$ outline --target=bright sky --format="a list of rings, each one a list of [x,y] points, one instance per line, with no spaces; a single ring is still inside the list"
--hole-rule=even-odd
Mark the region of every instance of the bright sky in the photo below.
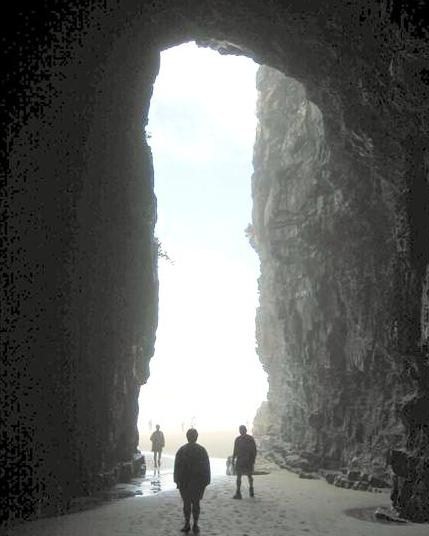
[[[235,429],[242,423],[251,423],[258,407],[266,397],[267,387],[266,376],[255,352],[255,313],[258,305],[257,286],[259,262],[243,231],[251,220],[251,194],[252,152],[256,127],[256,97],[255,80],[257,65],[251,60],[243,57],[227,56],[189,43],[162,53],[160,74],[157,79],[151,104],[148,129],[154,160],[156,194],[158,199],[158,219],[156,234],[174,264],[159,259],[160,299],[156,352],[150,363],[151,376],[141,390],[139,424],[140,434],[148,434],[148,422],[159,423],[164,430],[180,430],[183,422],[187,429],[192,422],[200,430]]]

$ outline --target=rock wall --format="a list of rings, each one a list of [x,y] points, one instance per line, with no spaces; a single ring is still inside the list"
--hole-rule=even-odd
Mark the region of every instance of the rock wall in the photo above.
[[[137,443],[135,427],[139,384],[147,379],[156,326],[157,280],[153,233],[156,212],[151,155],[145,140],[144,127],[161,49],[193,39],[214,45],[222,52],[245,54],[303,83],[308,98],[323,114],[321,124],[315,106],[305,105],[294,129],[306,128],[311,139],[286,142],[297,151],[293,158],[272,147],[281,167],[266,183],[261,179],[261,201],[267,216],[255,210],[256,245],[271,275],[261,281],[262,302],[259,342],[265,367],[277,370],[270,380],[272,393],[289,392],[308,405],[292,404],[293,412],[301,416],[301,428],[285,402],[269,406],[278,441],[293,440],[335,462],[368,452],[364,441],[381,441],[377,456],[393,441],[394,447],[407,442],[407,470],[398,469],[398,497],[404,512],[417,517],[414,495],[424,496],[428,443],[426,409],[425,352],[429,330],[426,226],[428,219],[428,48],[421,3],[400,1],[250,0],[102,0],[61,3],[45,0],[29,9],[13,3],[4,22],[2,54],[11,66],[1,80],[4,104],[0,109],[6,134],[1,153],[8,159],[2,188],[4,241],[2,270],[3,292],[1,422],[2,512],[8,518],[32,516],[66,507],[69,498],[115,479],[115,468],[131,457]],[[402,407],[405,395],[411,397],[400,414],[408,430],[395,432],[394,402]],[[355,393],[352,406],[333,400],[344,384]],[[367,415],[374,429],[359,430],[355,420]],[[318,122],[324,138],[310,130],[306,122]],[[287,138],[284,125],[278,124],[278,144]],[[270,283],[282,290],[276,296],[266,294]],[[336,439],[322,438],[324,426]],[[360,394],[371,391],[371,404]]]
[[[113,45],[106,12],[91,13],[106,25],[104,32],[91,31],[90,12],[66,11],[57,21],[55,12],[41,10],[42,20],[30,16],[27,28],[21,15],[24,35],[40,25],[33,41],[20,41],[21,54],[16,61],[22,77],[14,79],[10,96],[9,164],[5,190],[7,230],[6,254],[9,263],[2,309],[6,317],[2,377],[3,438],[2,449],[2,515],[9,518],[51,514],[64,510],[72,497],[88,494],[124,476],[136,450],[138,440],[137,423],[139,387],[148,378],[148,362],[153,353],[157,315],[157,254],[152,238],[156,215],[151,154],[143,134],[153,84],[159,65],[159,53],[149,51],[136,66],[121,47],[119,36]]]
[[[319,108],[308,99],[304,86],[270,67],[261,67],[258,74],[258,127],[254,153],[253,197],[254,203],[251,242],[261,259],[260,306],[256,317],[258,352],[269,379],[268,402],[262,406],[255,421],[255,431],[263,451],[280,464],[305,470],[344,468],[361,472],[369,484],[383,485],[391,480],[387,467],[392,450],[410,448],[411,435],[416,435],[412,449],[425,448],[427,428],[416,421],[416,412],[429,409],[423,386],[417,391],[415,378],[422,377],[425,359],[419,339],[414,339],[419,310],[410,310],[407,280],[414,277],[409,259],[404,255],[411,232],[407,220],[398,221],[398,209],[404,204],[403,195],[407,185],[391,184],[389,169],[377,169],[369,154],[365,162],[357,161],[348,146],[345,131],[329,135]],[[414,505],[396,504],[408,515],[422,519],[428,516],[427,504],[422,500],[428,489],[423,482]],[[407,417],[411,406],[414,417]],[[426,478],[426,468],[420,476]]]
[[[394,330],[389,324],[393,303],[393,276],[397,261],[394,240],[394,192],[389,185],[380,186],[380,178],[372,177],[370,168],[354,169],[353,162],[343,154],[337,154],[328,147],[321,111],[309,101],[301,84],[270,68],[261,68],[258,77],[259,100],[258,111],[259,124],[254,155],[253,195],[254,199],[254,224],[253,243],[261,258],[261,304],[258,314],[258,346],[261,359],[274,382],[270,386],[270,406],[274,408],[272,426],[277,426],[276,435],[314,451],[328,462],[343,463],[359,454],[370,454],[371,459],[384,455],[392,439],[403,441],[402,427],[398,427],[395,403],[404,393],[398,393],[395,387],[412,390],[412,385],[405,386],[398,380],[403,371],[393,363],[385,348],[393,345]],[[378,411],[387,412],[381,420]]]

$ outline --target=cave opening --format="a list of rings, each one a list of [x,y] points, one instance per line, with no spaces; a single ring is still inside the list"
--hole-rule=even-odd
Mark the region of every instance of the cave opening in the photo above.
[[[8,226],[7,258],[11,266],[5,311],[11,319],[4,394],[7,446],[3,465],[8,487],[1,508],[11,519],[61,511],[74,495],[90,494],[127,474],[136,445],[137,397],[153,353],[157,311],[157,283],[153,260],[154,197],[151,157],[141,138],[141,119],[146,118],[160,50],[190,38],[223,39],[240,44],[261,63],[271,65],[304,84],[309,97],[323,111],[325,143],[287,135],[284,118],[267,102],[274,92],[266,91],[269,136],[260,138],[260,164],[268,152],[284,163],[283,150],[298,154],[311,148],[317,175],[299,158],[275,169],[258,169],[258,199],[252,225],[258,251],[265,259],[262,305],[257,319],[259,356],[269,374],[271,406],[260,414],[259,431],[271,433],[280,465],[298,460],[312,467],[361,473],[361,486],[369,486],[365,475],[392,486],[392,476],[386,473],[386,452],[391,451],[395,506],[403,516],[420,521],[428,519],[427,349],[429,277],[422,230],[426,222],[428,119],[425,24],[417,33],[418,9],[390,1],[370,10],[366,1],[333,6],[326,2],[200,2],[157,2],[99,3],[79,9],[72,5],[49,11],[49,3],[24,16],[20,6],[8,21],[10,32],[5,52],[13,60],[13,70],[3,81],[11,85],[8,136],[12,180],[6,187]],[[297,106],[300,118],[318,116],[314,107]],[[337,481],[340,486],[356,486],[346,474]],[[306,170],[309,180],[302,182],[296,172]]]
[[[141,387],[138,424],[141,450],[150,450],[150,435],[156,423],[160,424],[167,438],[166,453],[173,454],[185,440],[185,432],[192,425],[199,430],[201,439],[213,456],[228,457],[240,423],[245,423],[250,431],[257,409],[266,398],[267,379],[255,351],[255,313],[258,303],[257,279],[259,275],[259,261],[249,242],[248,230],[252,212],[251,199],[252,152],[256,129],[256,63],[242,56],[224,56],[209,48],[198,47],[190,42],[165,50],[161,55],[161,67],[154,87],[146,135],[154,158],[154,178],[158,217],[155,231],[158,250],[159,298],[159,319],[155,352],[150,364],[150,376],[146,384]]]

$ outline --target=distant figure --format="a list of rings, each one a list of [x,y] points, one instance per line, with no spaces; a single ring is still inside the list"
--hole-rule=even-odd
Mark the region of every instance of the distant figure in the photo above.
[[[231,475],[236,475],[236,473],[234,465],[232,460],[232,456],[228,456],[226,462],[226,475],[233,476]]]
[[[210,482],[211,479],[209,457],[205,448],[197,443],[198,433],[194,427],[187,431],[186,435],[188,443],[179,448],[175,456],[174,469],[174,482],[176,483],[183,501],[183,511],[185,519],[185,523],[180,532],[190,532],[190,518],[192,512],[193,520],[193,525],[192,529],[194,533],[199,533],[198,521],[200,512],[200,501],[203,496],[205,488]]]
[[[152,422],[151,418],[148,422],[148,425],[149,431],[152,431]]]
[[[155,469],[160,467],[161,459],[161,454],[162,450],[165,445],[165,440],[163,432],[160,430],[160,426],[158,423],[156,426],[156,430],[151,434],[150,439],[152,443],[152,450],[154,454],[154,467]]]
[[[247,433],[247,429],[245,425],[240,425],[239,430],[240,435],[235,439],[232,460],[237,477],[236,482],[236,492],[233,498],[236,499],[242,499],[241,490],[241,483],[242,475],[247,475],[249,484],[249,493],[250,497],[254,497],[253,476],[254,465],[257,453],[256,444],[253,437]]]

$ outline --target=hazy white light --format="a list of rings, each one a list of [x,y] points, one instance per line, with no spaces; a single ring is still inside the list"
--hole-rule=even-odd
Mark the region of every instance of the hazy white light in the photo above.
[[[147,432],[149,420],[160,423],[164,429],[180,430],[183,422],[187,427],[193,419],[200,430],[235,429],[242,422],[251,423],[257,408],[266,395],[267,382],[255,352],[254,320],[257,303],[257,278],[259,274],[259,263],[244,234],[244,230],[251,218],[250,188],[252,149],[256,126],[255,110],[256,100],[255,78],[257,65],[247,58],[231,56],[225,57],[211,50],[198,48],[193,44],[187,44],[164,52],[151,104],[149,125],[150,141],[154,157],[155,179],[159,216],[156,233],[167,252],[174,260],[173,266],[160,259],[160,305],[156,352],[151,362],[151,375],[140,396],[139,428]]]

